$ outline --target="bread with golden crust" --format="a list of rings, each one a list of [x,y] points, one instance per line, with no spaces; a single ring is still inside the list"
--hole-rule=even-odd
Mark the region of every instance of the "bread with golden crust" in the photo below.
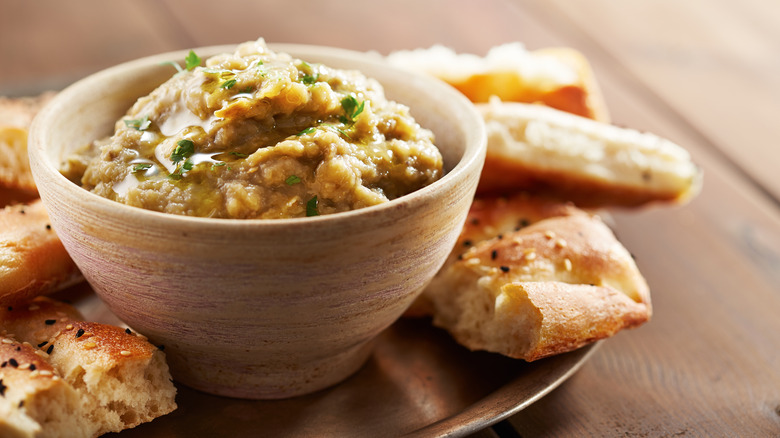
[[[564,111],[605,122],[609,121],[608,111],[591,66],[586,57],[575,49],[567,47],[557,47],[529,50],[519,41],[492,47],[485,56],[456,52],[450,48],[438,45],[427,48],[392,52],[387,57],[388,61],[397,67],[434,76],[450,84],[475,103],[486,102],[494,96],[504,101],[539,103]]]
[[[587,214],[584,210],[577,208],[573,204],[539,196],[535,196],[525,192],[517,192],[510,195],[486,196],[476,197],[472,203],[462,230],[458,238],[453,255],[457,256],[477,243],[508,233],[514,232],[547,218],[555,217]]]
[[[472,350],[485,350],[529,361],[572,350],[597,340],[611,336],[623,329],[635,327],[649,320],[652,312],[648,285],[639,271],[632,257],[598,216],[585,213],[546,218],[524,228],[477,243],[439,273],[423,294],[432,306],[433,324],[447,330],[461,344]]]
[[[84,408],[84,418],[91,428],[91,434],[86,436],[96,436],[133,427],[173,411],[176,407],[175,398],[176,390],[172,382],[163,352],[144,337],[128,329],[104,324],[82,321],[78,311],[70,305],[39,296],[27,305],[0,309],[0,319],[3,329],[16,338],[39,347],[38,352],[79,395],[81,404]]]
[[[465,252],[481,242],[490,239],[517,231],[541,220],[551,217],[588,214],[570,203],[564,203],[554,199],[531,195],[526,192],[517,192],[510,195],[476,197],[471,205],[465,222],[454,247],[437,276],[441,276],[448,266],[457,260]],[[428,317],[433,315],[433,307],[425,290],[404,313],[404,317]]]
[[[80,272],[66,251],[61,242],[51,227],[48,214],[40,200],[36,200],[28,205],[20,204],[6,207],[0,210],[0,306],[5,306],[24,301],[39,295],[56,291],[82,280]]]
[[[677,144],[655,135],[592,120],[540,105],[495,101],[477,106],[485,121],[488,137],[486,160],[477,190],[479,194],[512,192],[522,190],[570,201],[581,207],[638,206],[653,202],[685,202],[697,194],[701,183],[701,169],[692,162],[688,152]]]
[[[28,199],[38,193],[31,173],[27,153],[27,138],[28,130],[34,117],[55,94],[54,92],[47,92],[37,96],[10,98],[12,97],[0,97],[0,192],[14,191],[20,196]]]
[[[57,371],[37,353],[31,344],[18,342],[7,337],[0,337],[0,437],[60,437],[65,438],[90,436],[90,426],[85,420],[81,400],[74,388],[62,379]]]

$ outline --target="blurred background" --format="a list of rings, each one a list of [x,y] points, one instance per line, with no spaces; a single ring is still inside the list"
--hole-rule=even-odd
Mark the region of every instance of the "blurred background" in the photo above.
[[[150,54],[207,45],[236,43],[263,37],[269,42],[308,43],[382,52],[443,44],[462,52],[484,54],[490,47],[505,42],[522,41],[529,49],[560,45],[575,47],[583,52],[593,64],[616,122],[651,131],[655,124],[641,116],[624,115],[623,105],[637,106],[623,101],[627,87],[660,113],[669,112],[676,125],[685,124],[708,132],[709,138],[701,139],[715,146],[715,154],[727,153],[749,179],[756,181],[758,188],[775,198],[780,197],[780,180],[773,169],[780,163],[780,148],[766,142],[780,137],[780,55],[780,3],[760,0],[744,0],[737,3],[726,0],[654,1],[568,0],[387,0],[377,1],[333,0],[329,1],[241,0],[202,1],[178,0],[81,0],[70,2],[51,0],[2,0],[0,8],[0,95],[26,95],[48,88],[56,89],[102,68]]]

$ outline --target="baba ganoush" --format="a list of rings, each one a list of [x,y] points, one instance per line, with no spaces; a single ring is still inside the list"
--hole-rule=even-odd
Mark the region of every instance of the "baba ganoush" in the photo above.
[[[67,161],[62,173],[96,194],[129,205],[172,214],[220,218],[292,218],[341,212],[387,202],[428,185],[442,177],[442,156],[433,141],[433,134],[416,123],[405,106],[386,99],[381,84],[355,71],[340,70],[294,58],[286,54],[272,52],[262,40],[240,44],[234,53],[214,56],[202,65],[194,51],[188,55],[186,66],[147,96],[140,98],[117,124],[113,136],[97,141]]]

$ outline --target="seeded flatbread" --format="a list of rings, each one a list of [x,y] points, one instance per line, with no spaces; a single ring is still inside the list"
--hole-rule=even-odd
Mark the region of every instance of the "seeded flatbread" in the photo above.
[[[397,67],[434,76],[452,85],[475,103],[487,102],[494,97],[504,101],[532,103],[540,103],[564,111],[604,122],[610,121],[608,111],[591,66],[586,57],[575,49],[567,47],[554,47],[535,50],[529,50],[518,41],[493,47],[483,56],[456,52],[450,48],[438,45],[414,50],[397,51],[389,54],[387,60]]]
[[[638,326],[649,320],[652,313],[648,286],[629,253],[617,240],[609,228],[595,215],[575,214],[544,219],[532,225],[477,243],[441,271],[423,294],[431,305],[434,325],[444,328],[461,344],[472,350],[484,350],[530,361],[569,351],[610,336],[624,329]]]
[[[78,311],[69,304],[40,297],[26,304],[0,308],[0,330],[5,331],[4,335],[37,347],[36,355],[46,361],[61,378],[77,392],[82,410],[73,412],[86,424],[83,435],[74,430],[70,437],[90,437],[131,428],[170,412],[176,409],[175,396],[176,392],[162,351],[140,335],[130,330],[115,326],[83,321]]]
[[[591,120],[541,105],[493,101],[486,104],[477,105],[485,120],[488,136],[487,156],[477,191],[482,194],[509,192],[524,190],[573,202],[581,207],[638,206],[654,202],[687,202],[699,192],[702,177],[701,169],[694,164],[689,153],[679,145],[658,136]]]
[[[39,199],[29,204],[11,205],[0,210],[0,305],[5,306],[30,299],[38,295],[51,293],[83,280],[80,272],[66,251],[61,242],[51,227],[48,214]]]
[[[552,198],[533,196],[526,192],[518,192],[508,196],[479,196],[473,202],[470,208],[464,225],[453,249],[441,270],[437,273],[437,277],[443,275],[447,268],[459,258],[468,250],[484,241],[503,236],[527,227],[544,219],[561,216],[584,215],[588,213],[571,204],[561,202]],[[433,315],[433,306],[425,290],[405,312],[404,317],[428,317]]]

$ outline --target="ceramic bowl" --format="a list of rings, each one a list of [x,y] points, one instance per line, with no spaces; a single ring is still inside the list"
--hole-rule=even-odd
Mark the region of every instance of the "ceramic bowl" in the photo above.
[[[31,130],[29,151],[34,177],[56,233],[95,291],[117,316],[158,345],[163,345],[175,381],[217,395],[257,399],[283,398],[308,393],[333,385],[355,372],[371,353],[372,340],[402,314],[440,267],[453,246],[471,202],[484,159],[486,139],[481,118],[465,98],[442,82],[390,68],[376,55],[315,46],[270,45],[274,48],[310,62],[358,70],[382,83],[389,98],[408,105],[419,123],[433,131],[445,162],[446,175],[434,184],[391,202],[349,212],[309,218],[274,220],[232,220],[177,216],[130,207],[92,194],[66,179],[59,171],[64,158],[80,147],[112,133],[114,124],[139,97],[147,94],[171,76],[174,70],[163,62],[184,59],[186,52],[167,53],[126,63],[89,76],[60,92],[35,120]],[[233,51],[233,45],[195,49],[203,57]]]

